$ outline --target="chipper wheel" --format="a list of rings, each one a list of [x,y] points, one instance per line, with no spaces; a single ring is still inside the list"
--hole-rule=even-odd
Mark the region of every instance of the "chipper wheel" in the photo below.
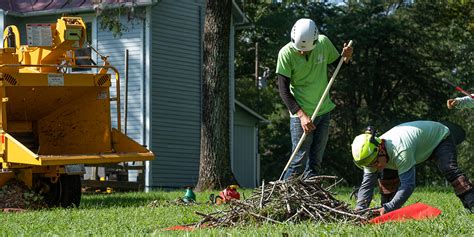
[[[58,207],[56,206],[65,207],[77,207],[80,205],[81,195],[81,182],[80,175],[68,175],[64,174],[59,177],[56,183],[53,183],[50,178],[45,178],[41,179],[41,185],[40,192],[44,197],[45,202],[51,207]]]

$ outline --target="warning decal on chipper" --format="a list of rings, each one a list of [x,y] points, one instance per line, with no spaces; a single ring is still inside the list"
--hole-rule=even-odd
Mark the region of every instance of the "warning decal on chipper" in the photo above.
[[[28,46],[38,46],[36,47],[45,46],[52,46],[52,33],[51,24],[27,24],[26,26],[27,38],[27,42]]]
[[[64,79],[63,74],[48,74],[48,86],[64,86]]]

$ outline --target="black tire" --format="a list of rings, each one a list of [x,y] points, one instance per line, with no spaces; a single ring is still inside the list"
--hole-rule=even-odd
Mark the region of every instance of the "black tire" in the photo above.
[[[43,184],[48,186],[48,192],[43,193],[44,200],[48,205],[50,207],[79,207],[81,198],[81,180],[79,175],[61,175],[56,183],[52,183],[49,178],[45,178],[41,180]]]
[[[82,193],[81,190],[81,180],[79,175],[62,175],[60,176],[61,186],[61,194],[59,200],[59,205],[62,207],[79,207]]]
[[[41,178],[41,179],[38,184],[36,191],[42,195],[48,207],[55,207],[59,206],[59,201],[61,190],[60,186],[60,182],[59,178],[56,183],[52,183],[50,178]]]

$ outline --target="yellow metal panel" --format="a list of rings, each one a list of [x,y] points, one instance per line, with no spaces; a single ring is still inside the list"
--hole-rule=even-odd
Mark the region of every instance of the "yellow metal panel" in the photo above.
[[[15,177],[15,174],[12,172],[0,172],[0,187],[2,187],[11,179]]]
[[[127,152],[148,152],[150,151],[124,134],[115,129],[112,129],[113,143],[113,147],[114,151],[118,153]]]
[[[0,144],[0,169],[3,168],[1,162],[3,162],[3,157],[5,156],[3,156],[5,152],[5,135],[3,130],[0,130],[0,141],[1,139]]]
[[[55,42],[57,47],[65,48],[69,48],[73,47],[77,48],[82,46],[85,38],[86,38],[86,34],[85,25],[81,17],[62,17],[57,20],[56,26],[57,36],[59,38],[55,38]]]
[[[38,127],[39,143],[40,147],[39,154],[46,155],[75,154],[91,154],[107,152],[111,152],[111,135],[110,108],[108,90],[105,88],[96,87],[98,88],[87,88],[84,93],[76,97],[68,103],[59,106],[53,103],[49,105],[45,105],[44,109],[51,112],[43,117],[38,119]]]
[[[6,111],[8,115],[8,121],[34,121],[39,120],[52,113],[59,108],[66,106],[76,100],[84,100],[85,95],[89,95],[87,101],[83,101],[83,106],[87,106],[92,103],[98,100],[104,104],[108,104],[108,88],[92,87],[71,87],[67,88],[59,87],[8,87],[6,90],[6,95],[9,99],[6,105]]]
[[[41,174],[41,176],[46,177],[59,177],[59,175],[65,173],[64,166],[34,166],[32,167],[31,167],[33,175],[34,174]]]
[[[40,161],[38,159],[38,155],[37,155],[32,152],[26,147],[10,135],[9,134],[5,134],[5,147],[4,162],[8,162],[15,163],[35,165],[40,165]]]
[[[148,152],[146,153],[117,153],[94,155],[80,155],[72,156],[74,155],[51,156],[40,156],[39,158],[43,166],[50,165],[80,164],[100,164],[115,163],[131,161],[140,161],[153,160],[154,158],[153,153]]]
[[[32,170],[31,168],[28,168],[24,169],[19,169],[15,171],[17,179],[22,181],[30,188],[32,187],[33,179]]]
[[[18,55],[15,53],[16,49],[14,48],[0,48],[0,64],[18,64]],[[1,72],[6,72],[13,73],[18,72],[18,68],[6,68]]]
[[[26,73],[3,73],[2,77],[3,81],[3,86],[8,87],[18,86],[25,87],[31,86],[32,87],[39,87],[43,86],[48,87],[73,87],[80,86],[78,87],[87,86],[93,87],[97,86],[106,87],[110,87],[110,74],[73,74],[51,73]],[[3,71],[7,68],[2,68],[0,71]]]
[[[9,31],[14,34],[15,38],[15,43],[16,48],[19,48],[20,46],[20,34],[18,29],[17,26],[11,25],[6,27],[5,27],[3,35],[3,39],[4,47],[7,48],[11,47],[12,46],[8,45],[8,41],[6,40],[9,34]],[[16,49],[14,50],[16,51]]]

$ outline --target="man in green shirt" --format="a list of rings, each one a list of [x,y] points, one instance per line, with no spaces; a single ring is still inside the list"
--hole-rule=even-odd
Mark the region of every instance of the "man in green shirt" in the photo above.
[[[315,120],[311,122],[311,117],[328,84],[327,65],[336,61],[340,56],[338,52],[332,43],[326,36],[319,34],[315,22],[310,19],[303,18],[297,21],[294,25],[291,32],[291,42],[280,49],[278,56],[277,67],[276,71],[278,78],[280,96],[290,112],[290,131],[294,150],[298,143],[303,133],[307,133],[306,139],[288,168],[284,176],[285,179],[294,174],[299,174],[303,173],[303,168],[305,177],[317,176],[317,168],[321,164],[324,151],[328,138],[330,111],[336,106],[327,95],[324,100]],[[346,63],[349,61],[352,55],[352,47],[344,45],[342,54]]]
[[[368,207],[373,195],[373,189],[380,173],[381,177],[379,181],[382,206],[379,210],[380,214],[398,209],[406,202],[415,189],[415,165],[430,159],[434,161],[441,173],[454,188],[455,193],[460,199],[465,208],[474,211],[474,186],[460,169],[457,164],[456,142],[449,128],[441,123],[430,121],[415,121],[397,125],[379,137],[376,136],[374,129],[368,129],[366,133],[357,136],[352,143],[352,154],[356,165],[364,170],[363,180],[357,196],[357,209],[364,209]]]

